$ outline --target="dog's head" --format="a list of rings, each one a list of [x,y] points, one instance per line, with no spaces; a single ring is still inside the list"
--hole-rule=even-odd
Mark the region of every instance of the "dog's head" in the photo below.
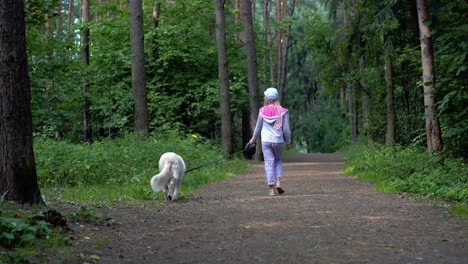
[[[168,193],[167,198],[171,201],[172,201],[174,193],[175,186],[174,179],[171,179],[171,180],[168,185],[167,188],[168,186]]]

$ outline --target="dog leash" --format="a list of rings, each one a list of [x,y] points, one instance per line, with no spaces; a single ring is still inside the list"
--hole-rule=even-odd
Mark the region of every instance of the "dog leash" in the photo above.
[[[232,154],[227,156],[210,162],[188,170],[186,170],[185,174],[187,174],[187,173],[204,167],[217,163],[225,159],[229,159],[233,157],[238,154],[248,151],[255,151],[256,144],[251,144],[247,143],[247,144],[244,149],[244,150],[236,152]]]

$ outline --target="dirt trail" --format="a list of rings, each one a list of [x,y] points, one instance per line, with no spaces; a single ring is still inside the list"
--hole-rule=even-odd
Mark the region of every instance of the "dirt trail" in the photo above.
[[[204,186],[182,201],[168,204],[159,209],[147,207],[129,207],[109,210],[105,212],[120,223],[109,226],[87,226],[87,242],[78,236],[75,241],[86,252],[95,254],[100,257],[99,263],[299,263],[468,263],[468,221],[447,214],[443,209],[409,199],[397,194],[379,193],[369,183],[341,173],[343,162],[340,156],[335,154],[298,154],[285,159],[283,185],[287,193],[271,197],[267,195],[263,173],[263,164],[254,165],[247,173]],[[101,241],[102,245],[96,251],[96,241]]]

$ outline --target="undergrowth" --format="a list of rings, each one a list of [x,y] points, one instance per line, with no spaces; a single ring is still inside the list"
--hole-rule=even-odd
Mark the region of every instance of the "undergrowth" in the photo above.
[[[55,226],[51,223],[50,212],[57,212],[52,210],[46,211],[40,211],[45,208],[21,205],[11,202],[6,202],[0,201],[0,263],[30,263],[31,259],[35,263],[49,263],[51,256],[55,260],[65,259],[71,252],[69,236],[65,233],[62,226]]]
[[[468,168],[462,159],[458,159],[439,156],[430,156],[425,150],[415,146],[405,147],[387,147],[378,145],[374,146],[368,146],[358,145],[345,152],[346,158],[345,172],[374,182],[379,190],[384,191],[419,194],[424,197],[432,198],[442,200],[457,205],[450,211],[461,212],[466,211],[468,203]],[[464,213],[456,213],[460,215]]]
[[[165,152],[175,152],[182,156],[188,169],[220,159],[220,162],[188,173],[184,176],[181,191],[183,195],[187,195],[193,190],[201,185],[234,175],[246,169],[246,163],[239,159],[223,160],[224,154],[215,146],[197,135],[191,135],[182,138],[175,134],[152,136],[143,141],[130,136],[123,138],[102,141],[86,145],[48,139],[35,139],[35,149],[39,183],[45,199],[73,201],[78,201],[88,204],[105,205],[122,202],[146,200],[163,200],[163,193],[154,193],[149,184],[151,177],[159,172],[158,163],[160,156]]]

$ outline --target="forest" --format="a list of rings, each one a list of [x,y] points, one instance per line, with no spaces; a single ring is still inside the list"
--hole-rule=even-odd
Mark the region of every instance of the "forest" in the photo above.
[[[241,150],[251,137],[259,109],[263,104],[263,90],[275,86],[280,92],[281,104],[290,110],[293,149],[297,152],[316,153],[351,152],[346,171],[384,183],[386,190],[412,192],[466,205],[468,198],[468,89],[467,55],[468,51],[468,3],[461,0],[260,0],[151,0],[32,0],[18,1],[0,0],[1,119],[0,147],[1,199],[32,203],[61,199],[112,202],[137,199],[156,199],[147,185],[147,179],[155,168],[155,158],[165,151],[180,151],[190,160],[188,165],[193,167]],[[184,186],[186,193],[202,184],[242,171],[246,165],[240,160],[224,161],[208,173],[200,172],[201,180]],[[20,55],[14,57],[8,49],[17,47]],[[19,162],[18,174],[8,162]],[[10,70],[24,70],[10,79]],[[20,64],[12,64],[13,57],[21,59],[25,56]],[[127,188],[108,188],[127,183]],[[84,186],[96,186],[87,190],[77,190]],[[6,25],[15,25],[11,32]],[[18,154],[19,161],[10,161]],[[17,194],[28,189],[29,194]]]
[[[466,156],[467,143],[466,38],[466,3],[462,1],[429,1],[427,22],[433,53],[432,82],[422,79],[421,48],[416,1],[357,1],[330,0],[326,1],[252,1],[252,17],[258,79],[252,86],[247,75],[247,52],[239,1],[225,2],[224,7],[229,100],[233,145],[243,146],[250,134],[248,118],[252,107],[249,103],[249,89],[254,89],[261,101],[261,91],[269,87],[278,87],[282,92],[283,104],[291,110],[295,146],[310,152],[333,152],[348,143],[361,138],[370,143],[393,145],[426,144],[426,119],[431,118],[437,121],[443,146],[440,150],[455,156]],[[26,20],[34,131],[36,137],[57,138],[80,142],[120,136],[135,131],[135,102],[132,92],[132,68],[129,27],[129,5],[124,1],[92,1],[26,1]],[[182,1],[143,1],[142,11],[144,43],[144,81],[147,94],[147,130],[153,134],[176,130],[186,133],[197,133],[219,144],[221,140],[220,98],[214,8],[212,1]],[[424,95],[433,97],[432,106],[425,104]],[[432,107],[432,115],[424,112]],[[426,86],[433,87],[426,93]]]

